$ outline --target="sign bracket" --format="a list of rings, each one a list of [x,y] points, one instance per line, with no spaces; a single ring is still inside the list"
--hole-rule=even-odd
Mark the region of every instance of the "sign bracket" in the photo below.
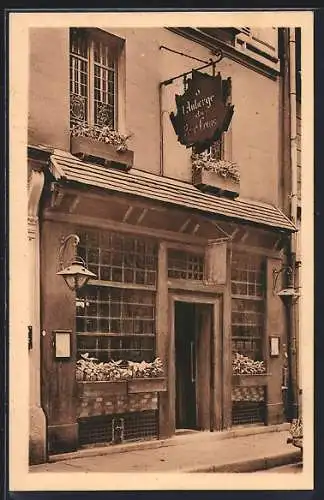
[[[180,78],[185,77],[190,74],[194,71],[199,71],[208,67],[212,66],[213,68],[213,77],[215,74],[215,65],[223,59],[223,53],[220,48],[215,55],[216,55],[217,59],[215,60],[210,59],[209,62],[200,67],[188,71],[164,81],[160,82],[159,86],[161,87],[164,85],[166,86],[171,84],[176,80]]]

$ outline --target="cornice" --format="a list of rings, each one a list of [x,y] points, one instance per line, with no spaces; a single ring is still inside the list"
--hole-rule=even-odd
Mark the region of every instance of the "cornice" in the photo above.
[[[226,57],[273,80],[276,80],[280,73],[280,71],[265,64],[253,57],[240,51],[235,47],[219,39],[212,37],[196,28],[189,28],[167,27],[168,30],[180,36],[184,37],[209,49],[213,53],[217,48],[221,48],[225,57]]]

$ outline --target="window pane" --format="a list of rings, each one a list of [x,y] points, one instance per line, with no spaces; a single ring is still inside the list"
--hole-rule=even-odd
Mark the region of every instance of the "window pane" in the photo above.
[[[79,295],[78,300],[83,299],[87,304],[85,314],[79,314],[79,308],[76,309],[77,342],[79,355],[86,352],[101,360],[120,359],[137,361],[144,360],[151,361],[155,356],[155,293],[146,291],[99,287],[97,289],[96,301],[93,297],[93,291],[91,286],[86,286]]]
[[[75,125],[81,122],[86,122],[88,119],[88,113],[87,109],[88,105],[88,42],[85,33],[82,29],[71,29],[70,32],[70,118],[71,126]]]
[[[115,126],[115,90],[116,70],[115,57],[114,53],[110,51],[109,47],[101,44],[95,44],[94,70],[95,78],[94,85],[95,89],[94,102],[94,115],[95,123],[100,126],[110,125],[113,129]]]
[[[200,255],[188,252],[181,251],[175,250],[169,250],[168,255],[168,276],[171,278],[179,279],[198,280],[202,280],[204,276],[204,255]]]
[[[109,238],[106,233],[102,233],[95,235],[96,231],[85,233],[80,230],[80,244],[78,248],[82,257],[89,268],[95,268],[95,273],[101,280],[125,283],[150,284],[155,284],[156,280],[157,266],[157,243],[149,240],[127,235],[121,235],[114,233],[109,233]],[[189,268],[189,273],[197,275],[201,272],[201,263],[195,263],[194,267]]]
[[[255,255],[233,252],[232,259],[231,282],[233,298],[232,299],[232,342],[233,352],[238,352],[255,360],[262,360],[263,354],[264,317],[265,313],[264,288],[264,278],[263,261],[261,257]]]

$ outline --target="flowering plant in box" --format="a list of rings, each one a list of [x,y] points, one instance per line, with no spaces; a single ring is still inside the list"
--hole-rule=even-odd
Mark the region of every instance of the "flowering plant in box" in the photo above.
[[[256,361],[237,352],[233,354],[232,365],[232,371],[234,375],[260,375],[266,373],[266,369],[264,361]]]
[[[290,426],[289,432],[289,436],[287,439],[287,443],[295,446],[299,448],[303,449],[303,423],[302,418],[297,418],[299,419],[293,419]]]
[[[240,180],[240,174],[238,165],[234,162],[227,160],[219,160],[210,158],[203,154],[192,153],[191,157],[193,169],[196,171],[204,170],[217,173],[220,177],[232,179],[237,185]]]
[[[119,360],[118,361],[100,362],[96,358],[90,357],[88,353],[85,354],[81,355],[81,359],[77,360],[76,373],[76,377],[78,381],[117,381],[130,380],[136,378],[151,378],[164,376],[163,366],[160,357],[151,362],[135,362]]]
[[[100,142],[104,142],[108,144],[114,145],[118,151],[122,152],[128,150],[127,142],[131,135],[124,135],[115,130],[109,125],[100,126],[96,125],[90,125],[85,122],[80,122],[72,126],[71,131],[71,137],[88,137],[96,140]]]

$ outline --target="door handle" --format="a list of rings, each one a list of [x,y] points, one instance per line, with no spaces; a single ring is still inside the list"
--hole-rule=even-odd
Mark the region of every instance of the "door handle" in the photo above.
[[[190,343],[190,353],[191,371],[191,382],[194,383],[195,383],[196,379],[195,378],[195,371],[194,354],[194,343],[192,340]]]

